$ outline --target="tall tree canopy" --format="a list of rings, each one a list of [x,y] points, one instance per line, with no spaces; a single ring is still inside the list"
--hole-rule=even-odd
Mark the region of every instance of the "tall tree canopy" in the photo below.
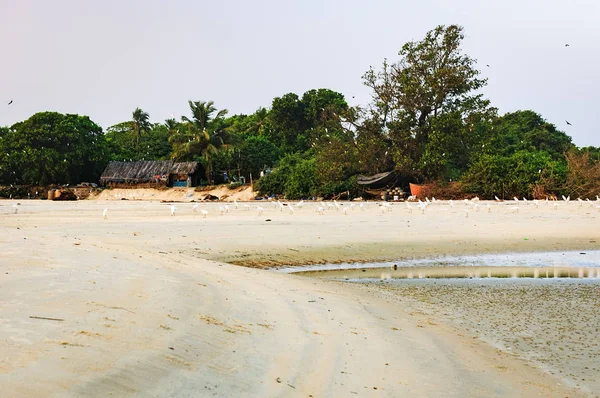
[[[35,114],[27,120],[17,123],[1,133],[1,147],[0,166],[2,173],[3,183],[17,183],[45,185],[55,183],[77,183],[83,181],[97,181],[107,160],[107,149],[102,129],[87,117],[71,114],[62,114],[54,112],[43,112]]]
[[[151,124],[149,121],[149,114],[141,109],[136,107],[132,115],[132,121],[131,123],[135,139],[136,148],[139,148],[140,139],[143,134],[148,132],[151,128]]]
[[[328,129],[339,127],[339,116],[348,110],[348,106],[342,94],[328,89],[309,90],[300,98],[296,93],[289,93],[273,99],[272,106],[267,118],[267,126],[262,130],[269,140],[279,146],[284,153],[302,152],[310,149],[318,138],[327,133]]]
[[[107,143],[109,148],[110,160],[123,161],[154,160],[169,159],[172,149],[169,139],[169,129],[166,125],[158,124],[151,125],[145,134],[141,136],[138,143],[136,139],[136,135],[131,122],[127,121],[109,127],[105,134]]]
[[[392,65],[385,60],[381,70],[377,72],[371,68],[363,77],[365,85],[372,89],[372,102],[364,115],[367,120],[359,131],[365,137],[361,140],[367,145],[379,146],[382,141],[387,145],[386,150],[396,168],[406,175],[431,179],[446,178],[453,172],[450,167],[465,169],[469,161],[463,156],[470,153],[480,140],[475,134],[475,124],[494,115],[494,111],[478,91],[486,85],[486,80],[479,78],[479,72],[475,67],[476,61],[462,52],[460,47],[464,36],[462,26],[440,26],[428,32],[423,40],[406,43],[399,52],[401,59]],[[379,153],[380,157],[382,149],[368,151]],[[379,158],[383,163],[389,160]]]
[[[188,102],[192,115],[192,119],[185,116],[182,117],[183,124],[179,127],[174,129],[170,139],[173,146],[172,158],[178,160],[188,160],[204,158],[206,166],[206,175],[208,183],[212,184],[213,180],[212,175],[212,157],[219,149],[226,148],[235,141],[235,137],[232,135],[224,122],[224,117],[229,112],[225,109],[219,111],[214,105],[213,101],[204,102],[200,101],[190,101]],[[166,123],[174,124],[171,121]]]
[[[564,155],[574,148],[570,137],[545,120],[537,113],[528,110],[508,113],[498,118],[488,127],[485,142],[474,156],[464,179],[471,191],[489,198],[496,196],[512,198],[513,196],[522,197],[539,197],[548,192],[541,192],[542,186],[547,190],[558,191],[565,182],[567,170],[567,163]]]

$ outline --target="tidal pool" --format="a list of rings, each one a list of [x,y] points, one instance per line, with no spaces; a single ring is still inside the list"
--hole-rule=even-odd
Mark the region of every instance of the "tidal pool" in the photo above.
[[[310,277],[357,281],[355,280],[376,279],[384,280],[393,279],[458,279],[507,278],[533,278],[556,279],[561,278],[600,279],[600,251],[570,252],[517,253],[436,258],[430,259],[405,260],[383,263],[349,264],[329,264],[300,267],[281,268],[281,272],[293,273]]]

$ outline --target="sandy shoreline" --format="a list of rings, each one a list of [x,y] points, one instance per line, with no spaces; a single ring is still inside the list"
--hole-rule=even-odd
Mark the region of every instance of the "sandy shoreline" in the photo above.
[[[515,213],[508,204],[493,204],[490,214],[483,207],[465,217],[464,204],[431,206],[425,214],[395,205],[389,214],[374,206],[363,211],[355,209],[348,215],[331,210],[319,217],[311,204],[290,215],[264,203],[264,213],[231,206],[228,214],[219,215],[217,203],[199,205],[210,213],[205,219],[188,204],[177,204],[176,216],[170,216],[168,203],[100,200],[69,203],[23,201],[14,215],[12,201],[0,201],[0,248],[4,254],[0,261],[0,387],[16,396],[139,395],[174,396],[286,396],[587,396],[585,389],[574,391],[559,378],[457,330],[451,320],[401,308],[394,299],[356,287],[219,263],[224,262],[266,266],[315,262],[365,261],[488,252],[582,249],[599,249],[598,213],[596,208],[560,203],[558,208],[525,206]],[[61,318],[65,321],[42,321],[29,316]],[[109,207],[107,220],[102,219],[103,208]]]

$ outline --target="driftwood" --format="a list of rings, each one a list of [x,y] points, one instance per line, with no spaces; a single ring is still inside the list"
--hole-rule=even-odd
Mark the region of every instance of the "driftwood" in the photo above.
[[[337,195],[333,195],[332,199],[337,200],[338,200],[344,195],[348,196],[348,198],[350,194],[349,191],[346,191],[342,192]]]
[[[58,321],[64,321],[64,319],[58,318],[43,317],[35,316],[31,316],[28,318],[37,319],[45,320]]]

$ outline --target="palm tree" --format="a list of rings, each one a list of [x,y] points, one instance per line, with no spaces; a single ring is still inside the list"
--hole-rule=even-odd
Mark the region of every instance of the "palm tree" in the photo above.
[[[172,159],[179,160],[199,155],[205,158],[206,162],[206,176],[209,184],[213,184],[212,175],[212,155],[216,153],[220,148],[230,146],[234,141],[232,135],[224,125],[220,123],[228,111],[225,109],[218,111],[214,106],[214,102],[188,101],[192,115],[191,119],[185,116],[182,117],[183,125],[181,129],[169,130],[174,132],[169,140],[173,145]],[[172,122],[167,122],[174,126]]]
[[[251,120],[244,133],[250,135],[261,135],[266,125],[267,119],[269,112],[266,108],[260,107],[254,114],[249,116],[250,120]]]
[[[136,142],[136,150],[139,146],[140,138],[142,133],[147,132],[151,129],[151,124],[149,121],[149,114],[141,109],[140,108],[136,108],[133,113],[132,124],[134,135]]]

